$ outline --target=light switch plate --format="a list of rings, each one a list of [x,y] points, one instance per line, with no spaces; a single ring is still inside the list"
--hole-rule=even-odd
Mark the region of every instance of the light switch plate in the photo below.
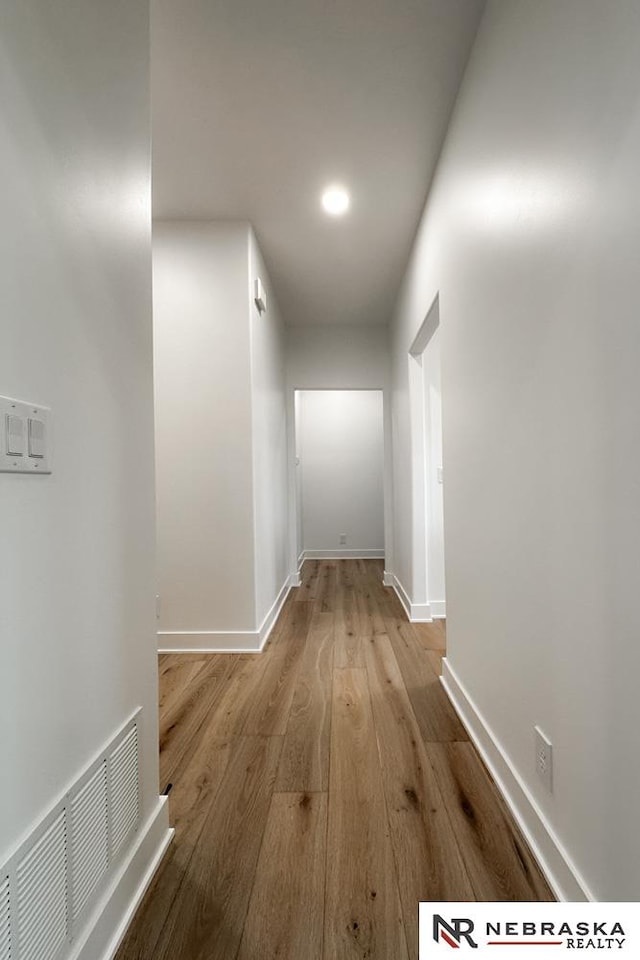
[[[51,409],[37,404],[0,396],[0,472],[51,474]]]

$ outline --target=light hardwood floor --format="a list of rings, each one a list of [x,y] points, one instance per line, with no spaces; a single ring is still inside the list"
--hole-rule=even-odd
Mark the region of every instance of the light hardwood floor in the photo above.
[[[445,624],[409,624],[393,591],[381,585],[381,561],[306,561],[302,586],[292,591],[263,655],[165,655],[160,658],[161,789],[171,781],[170,806],[176,837],[117,955],[117,960],[399,960],[417,957],[417,916],[419,900],[552,900],[551,892],[441,687],[438,676],[445,647]]]

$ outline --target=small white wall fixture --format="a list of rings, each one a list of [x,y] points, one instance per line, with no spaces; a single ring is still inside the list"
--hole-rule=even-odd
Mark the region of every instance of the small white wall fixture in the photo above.
[[[412,546],[412,576],[410,585],[394,584],[410,619],[414,621],[426,621],[445,616],[443,513],[442,422],[440,384],[440,347],[439,338],[440,322],[439,299],[437,294],[410,348],[408,361],[411,432]]]

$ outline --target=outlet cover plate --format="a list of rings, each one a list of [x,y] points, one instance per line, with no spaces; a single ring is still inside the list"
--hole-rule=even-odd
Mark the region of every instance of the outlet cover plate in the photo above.
[[[551,742],[538,725],[534,727],[535,745],[535,758],[536,770],[539,778],[549,793],[553,793],[553,748]]]

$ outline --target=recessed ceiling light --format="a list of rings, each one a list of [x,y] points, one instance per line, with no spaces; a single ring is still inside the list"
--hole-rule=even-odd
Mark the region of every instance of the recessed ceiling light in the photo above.
[[[332,216],[340,216],[346,213],[350,205],[350,198],[348,193],[342,186],[336,185],[330,185],[324,192],[322,196],[322,206],[327,213]]]

